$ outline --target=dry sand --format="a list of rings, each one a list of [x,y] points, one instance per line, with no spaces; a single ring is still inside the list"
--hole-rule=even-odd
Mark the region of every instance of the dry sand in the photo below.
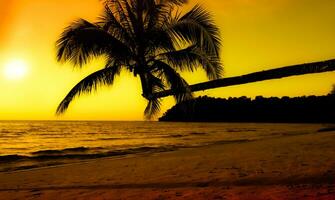
[[[87,162],[23,171],[0,173],[0,199],[8,200],[13,199],[124,199],[155,199],[159,200],[172,199],[258,199],[335,199],[335,132],[324,132],[295,136],[286,136],[250,142],[245,142],[226,144],[220,144],[197,148],[182,149],[177,151],[171,152],[138,155],[130,157],[108,158],[93,160]]]

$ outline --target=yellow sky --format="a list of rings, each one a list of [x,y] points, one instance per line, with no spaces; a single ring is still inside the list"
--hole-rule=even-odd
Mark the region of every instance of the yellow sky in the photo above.
[[[75,120],[79,119],[98,120],[142,120],[146,102],[141,96],[140,82],[127,73],[123,73],[121,78],[117,79],[114,86],[110,88],[102,88],[96,93],[76,99],[64,116],[56,118],[54,114],[58,104],[71,88],[86,75],[101,67],[101,61],[96,61],[91,63],[82,70],[72,69],[70,64],[61,65],[55,61],[55,42],[65,26],[78,17],[94,20],[100,13],[101,7],[99,0],[0,0],[0,11],[2,15],[0,23],[0,120],[13,119],[54,119]],[[335,1],[329,0],[199,0],[203,6],[213,13],[216,21],[222,32],[224,47],[222,53],[222,60],[225,66],[225,76],[233,76],[271,68],[300,63],[335,58]],[[257,83],[218,89],[197,93],[197,95],[208,95],[217,97],[240,96],[246,95],[252,97],[259,95],[268,96],[284,96],[319,95],[327,94],[334,83],[334,73],[326,73]],[[17,80],[10,80],[4,77],[4,67],[13,60],[20,60],[27,63],[28,69],[27,77]],[[185,74],[186,79],[191,83],[195,83],[206,80],[202,71],[194,74]],[[166,98],[163,103],[163,112],[174,104],[173,98]],[[188,8],[197,1],[193,0]]]

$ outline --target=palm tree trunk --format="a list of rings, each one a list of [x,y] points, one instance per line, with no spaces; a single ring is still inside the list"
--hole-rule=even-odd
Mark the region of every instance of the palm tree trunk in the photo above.
[[[192,92],[201,91],[222,87],[245,84],[250,83],[268,80],[274,79],[278,79],[293,76],[303,75],[307,74],[320,73],[326,72],[335,71],[335,59],[332,60],[296,65],[269,70],[257,72],[245,75],[214,80],[193,85],[189,86]],[[178,91],[167,90],[165,91],[153,94],[153,98],[162,98],[182,92]]]

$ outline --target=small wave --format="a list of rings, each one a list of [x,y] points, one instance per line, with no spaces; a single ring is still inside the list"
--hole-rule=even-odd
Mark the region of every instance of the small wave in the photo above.
[[[246,139],[242,139],[240,140],[228,140],[216,141],[212,143],[209,144],[214,145],[220,145],[229,144],[240,143],[244,143],[251,142],[254,140]]]
[[[207,135],[209,133],[199,132],[193,132],[189,134],[192,135],[199,135],[197,136],[203,135]]]
[[[21,136],[19,135],[0,135],[0,138],[3,139],[13,139],[18,138]]]
[[[11,147],[7,148],[3,148],[3,150],[10,150],[21,151],[25,151],[29,150],[29,148],[25,148],[21,147],[23,148],[15,147]]]
[[[0,163],[1,163],[11,162],[25,159],[29,156],[16,155],[8,155],[4,156],[0,156]]]
[[[243,132],[254,132],[258,130],[252,129],[227,129],[226,131],[231,133],[235,133],[236,131],[236,133]]]
[[[26,131],[29,132],[39,132],[43,130],[44,129],[38,128],[30,128]]]
[[[177,134],[173,134],[171,135],[159,136],[155,138],[179,138],[184,137],[187,135]]]
[[[98,138],[97,140],[105,141],[109,141],[122,140],[126,140],[137,139],[135,138],[117,138],[113,137],[115,138],[111,137],[109,138]]]
[[[42,161],[60,159],[92,159],[99,158],[116,156],[120,156],[132,154],[145,153],[152,153],[173,151],[179,148],[176,146],[165,146],[163,147],[142,147],[126,149],[122,150],[108,151],[102,152],[104,151],[96,152],[97,148],[90,149],[85,147],[72,148],[61,150],[48,150],[38,151],[31,154],[31,156],[17,155],[12,155],[0,156],[0,163],[4,163],[20,161]],[[96,150],[94,151],[91,150]]]
[[[330,132],[335,131],[335,127],[328,127],[320,129],[316,132],[322,133],[320,132]]]
[[[20,135],[29,133],[26,131],[18,131],[16,132],[15,133],[15,134],[19,134]]]
[[[83,147],[77,147],[75,148],[68,148],[61,150],[44,150],[33,152],[32,155],[57,155],[61,154],[76,153],[81,153],[89,151],[89,148]]]

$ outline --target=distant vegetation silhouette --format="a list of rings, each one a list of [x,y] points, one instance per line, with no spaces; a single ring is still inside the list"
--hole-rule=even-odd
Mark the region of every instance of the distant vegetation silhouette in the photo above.
[[[330,91],[330,95],[335,95],[335,85],[333,85],[333,88],[331,92]]]
[[[213,80],[221,77],[222,71],[219,54],[221,45],[219,30],[208,12],[198,5],[185,14],[178,13],[177,8],[185,4],[188,0],[105,0],[104,14],[98,21],[93,23],[82,19],[73,22],[63,33],[57,42],[57,57],[59,62],[70,61],[76,66],[81,67],[90,61],[92,57],[103,56],[107,59],[102,69],[91,74],[75,85],[60,104],[57,110],[57,114],[64,113],[73,99],[85,93],[89,93],[103,85],[111,86],[116,76],[120,75],[122,69],[129,71],[136,77],[140,78],[142,86],[143,97],[148,100],[148,105],[144,111],[147,118],[154,116],[160,110],[160,99],[154,97],[153,93],[160,92],[170,89],[178,91],[174,96],[178,103],[192,98],[192,93],[187,82],[180,76],[179,71],[193,71],[197,68],[204,69],[209,79]]]
[[[160,119],[160,121],[171,121],[194,122],[268,122],[305,123],[335,123],[335,94],[333,89],[331,94],[324,96],[307,96],[291,98],[287,97],[278,98],[276,97],[266,98],[259,96],[254,99],[252,99],[245,97],[224,99],[218,98],[213,98],[205,96],[183,102],[176,105],[165,113]]]

